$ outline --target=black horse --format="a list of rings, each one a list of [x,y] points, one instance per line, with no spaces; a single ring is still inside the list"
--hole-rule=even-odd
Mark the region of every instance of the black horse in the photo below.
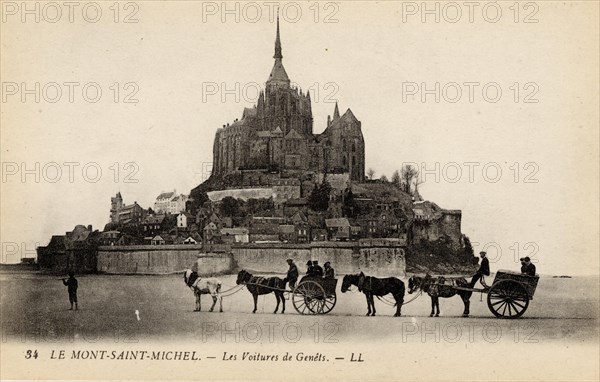
[[[457,295],[461,297],[464,305],[463,317],[468,317],[470,313],[470,298],[473,292],[465,290],[457,289],[453,287],[465,288],[469,288],[469,282],[464,278],[459,278],[447,279],[442,276],[435,278],[428,274],[424,277],[421,277],[413,275],[408,281],[409,289],[408,293],[410,294],[417,290],[421,290],[426,293],[431,297],[431,310],[430,317],[434,316],[438,317],[440,313],[439,302],[439,298],[449,298]]]
[[[269,278],[258,276],[254,276],[250,273],[242,269],[238,274],[236,282],[237,285],[244,284],[253,297],[254,301],[254,308],[253,313],[255,313],[257,309],[257,304],[258,296],[273,293],[276,295],[277,303],[274,313],[277,313],[279,308],[280,300],[283,306],[281,313],[285,313],[285,301],[284,297],[285,281],[277,277],[269,277]]]
[[[401,316],[401,308],[403,304],[405,291],[405,284],[399,279],[394,277],[384,278],[378,278],[370,276],[365,276],[362,271],[360,274],[344,276],[341,290],[344,294],[348,290],[351,285],[357,286],[359,291],[365,294],[368,308],[367,316],[375,316],[376,313],[373,296],[384,296],[391,293],[395,299],[396,313],[393,315],[397,317]]]

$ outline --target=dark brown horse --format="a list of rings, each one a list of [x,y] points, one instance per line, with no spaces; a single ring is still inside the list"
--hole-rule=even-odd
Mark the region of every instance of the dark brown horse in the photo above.
[[[283,305],[281,313],[285,313],[285,301],[284,297],[285,281],[277,277],[269,277],[269,278],[258,276],[254,276],[250,273],[242,269],[238,274],[236,282],[237,285],[244,284],[253,297],[254,301],[254,308],[253,313],[255,313],[257,309],[257,304],[258,296],[273,293],[276,295],[277,303],[274,313],[277,313],[279,308],[280,300]]]
[[[457,278],[447,279],[442,276],[436,277],[435,278],[428,274],[425,277],[413,276],[409,278],[408,284],[409,288],[408,293],[410,294],[420,289],[431,297],[431,310],[430,317],[434,316],[438,317],[440,313],[439,302],[439,298],[449,298],[457,295],[461,297],[464,305],[463,317],[468,317],[470,313],[470,298],[473,292],[464,290],[456,289],[453,287],[465,288],[469,288],[469,282],[464,278]]]
[[[365,276],[362,271],[360,274],[344,276],[341,290],[344,294],[348,290],[351,285],[357,286],[359,291],[365,294],[368,308],[367,316],[375,316],[376,312],[374,302],[374,296],[384,296],[391,293],[395,299],[396,313],[393,315],[397,317],[401,316],[401,308],[403,304],[405,291],[404,283],[399,279],[394,277],[384,278],[378,278],[370,276]]]

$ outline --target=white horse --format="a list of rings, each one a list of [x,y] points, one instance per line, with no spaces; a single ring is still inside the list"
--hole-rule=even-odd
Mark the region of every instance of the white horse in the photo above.
[[[220,306],[220,312],[223,312],[222,303],[222,297],[220,296],[221,286],[221,281],[216,278],[203,278],[199,277],[194,280],[189,280],[192,273],[191,269],[184,270],[184,280],[186,284],[194,293],[196,300],[195,311],[201,311],[201,294],[208,294],[212,296],[213,304],[209,311],[212,312],[216,304],[217,300],[219,300]]]

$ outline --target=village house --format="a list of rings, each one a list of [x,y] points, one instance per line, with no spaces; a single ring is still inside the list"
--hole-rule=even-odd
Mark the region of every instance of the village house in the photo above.
[[[150,215],[146,216],[146,217],[142,223],[142,228],[144,235],[149,236],[153,236],[158,233],[163,232],[166,228],[166,222],[165,215],[161,214],[157,215]]]
[[[127,225],[132,225],[139,224],[143,219],[147,211],[145,210],[135,202],[126,206],[121,195],[119,191],[115,197],[111,197],[110,222],[113,223]]]
[[[311,228],[310,231],[310,236],[312,241],[328,241],[328,232],[326,229],[318,228]]]
[[[100,233],[99,244],[105,246],[112,246],[116,244],[119,239],[121,235],[120,231],[112,230],[110,231],[105,231]]]
[[[249,232],[247,228],[237,227],[239,228],[221,228],[220,234],[221,242],[225,244],[240,243],[249,243]]]
[[[195,221],[195,220],[194,216],[189,213],[190,212],[182,211],[177,216],[177,228],[180,230],[186,230],[191,227],[191,226]]]
[[[220,242],[220,230],[214,222],[210,222],[204,227],[203,232],[203,242],[207,244],[215,244]]]
[[[37,253],[38,263],[41,268],[64,272],[71,270],[82,273],[91,272],[95,272],[97,265],[97,248],[100,242],[100,231],[93,231],[91,224],[87,226],[78,225],[70,232],[66,232],[65,235],[53,235],[48,246],[41,246],[37,248]]]
[[[288,243],[296,243],[297,241],[297,237],[295,227],[294,225],[286,224],[282,224],[278,226],[279,232],[279,239],[281,242]]]
[[[164,234],[157,235],[153,237],[151,241],[151,245],[161,245],[174,244],[174,237],[168,234]]]
[[[325,222],[328,234],[329,239],[333,241],[344,241],[349,240],[350,236],[350,224],[347,218],[335,218],[333,219],[326,219]]]
[[[186,204],[189,199],[189,196],[182,194],[177,194],[175,189],[173,192],[162,192],[158,195],[154,204],[154,211],[157,213],[162,213],[177,214],[181,211],[184,211],[186,208]]]

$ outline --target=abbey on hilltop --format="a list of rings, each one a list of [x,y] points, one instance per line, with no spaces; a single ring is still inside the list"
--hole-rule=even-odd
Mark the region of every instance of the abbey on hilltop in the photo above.
[[[337,266],[344,264],[346,270],[381,268],[423,272],[454,273],[473,270],[473,249],[468,238],[461,233],[462,211],[448,210],[421,198],[418,188],[418,171],[408,166],[396,170],[389,180],[383,175],[377,180],[372,169],[365,177],[365,145],[360,122],[349,109],[341,116],[337,104],[322,133],[314,134],[310,95],[293,86],[284,68],[278,18],[273,68],[256,105],[243,111],[242,118],[217,130],[214,143],[212,176],[192,190],[189,196],[172,192],[160,192],[152,208],[145,209],[136,203],[126,205],[120,192],[110,199],[110,221],[101,233],[79,224],[73,231],[52,238],[47,247],[38,247],[39,264],[46,268],[135,273],[139,272],[174,271],[181,264],[178,255],[191,254],[196,258],[197,248],[190,245],[201,245],[204,252],[216,251],[233,254],[236,265],[257,253],[257,259],[272,253],[287,259],[291,253],[338,261]],[[265,267],[258,271],[280,272],[279,261],[265,261]],[[147,246],[167,246],[168,256],[162,250],[148,251]],[[144,261],[138,263],[136,250]]]
[[[365,176],[365,152],[364,141],[361,129],[361,123],[349,109],[341,116],[336,103],[333,118],[328,118],[327,125],[323,133],[314,135],[310,92],[303,93],[301,89],[292,86],[282,62],[282,51],[278,17],[275,44],[274,64],[264,90],[260,93],[257,105],[251,108],[245,108],[241,118],[217,130],[214,142],[212,175],[221,178],[233,175],[238,176],[238,182],[247,185],[258,183],[260,170],[272,173],[277,172],[284,177],[310,173],[347,173],[351,181],[362,182]]]

